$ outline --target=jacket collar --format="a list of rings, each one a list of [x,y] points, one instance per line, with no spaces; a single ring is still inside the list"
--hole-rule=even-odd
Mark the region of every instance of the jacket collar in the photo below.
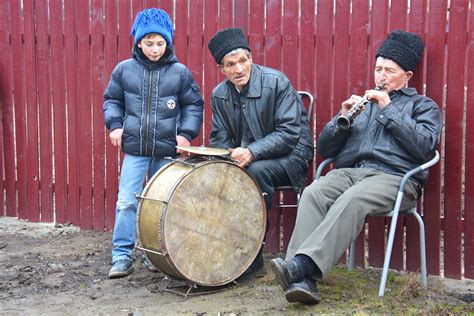
[[[246,97],[249,98],[257,98],[261,96],[262,92],[262,81],[261,74],[262,72],[261,67],[255,64],[252,64],[251,69],[251,74],[250,79],[248,85],[248,91]],[[225,79],[215,88],[214,92],[214,96],[220,98],[227,98],[230,94],[230,88],[227,83],[231,84],[229,80]]]
[[[400,93],[404,94],[408,96],[413,96],[417,94],[417,90],[415,88],[411,87],[406,87],[408,88],[402,88],[398,90],[394,91],[393,90],[393,94],[397,94]],[[391,94],[392,96],[392,93]]]
[[[165,53],[157,62],[149,60],[144,54],[143,51],[139,48],[137,44],[136,43],[133,47],[132,52],[132,58],[136,59],[137,60],[148,68],[151,69],[156,69],[165,65],[174,63],[178,62],[173,50],[171,47],[167,47]]]

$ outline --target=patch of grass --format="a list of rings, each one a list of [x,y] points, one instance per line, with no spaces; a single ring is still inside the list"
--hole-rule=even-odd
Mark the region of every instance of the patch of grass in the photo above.
[[[318,285],[322,295],[322,300],[319,304],[312,306],[306,306],[299,304],[289,304],[288,312],[325,314],[329,313],[334,314],[349,313],[359,315],[376,314],[459,314],[474,313],[474,306],[455,299],[443,300],[436,286],[433,290],[424,288],[419,279],[419,273],[407,273],[389,272],[384,298],[378,298],[378,288],[380,280],[380,270],[372,269],[357,269],[350,272],[345,268],[335,267]]]

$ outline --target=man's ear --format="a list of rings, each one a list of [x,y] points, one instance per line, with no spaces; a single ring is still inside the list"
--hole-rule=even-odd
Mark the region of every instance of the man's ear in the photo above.
[[[413,72],[412,71],[408,71],[406,72],[407,80],[408,81],[412,78],[413,74]]]

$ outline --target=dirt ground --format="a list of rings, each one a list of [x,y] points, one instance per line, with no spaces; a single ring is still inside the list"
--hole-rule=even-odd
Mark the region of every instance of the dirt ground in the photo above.
[[[269,268],[248,280],[229,286],[217,293],[191,296],[184,300],[182,296],[163,291],[168,279],[162,274],[149,272],[138,258],[134,263],[135,271],[131,276],[122,279],[108,280],[107,275],[110,268],[111,233],[100,233],[89,231],[80,231],[77,227],[56,226],[52,224],[36,224],[0,216],[0,314],[14,314],[41,315],[45,314],[116,315],[180,314],[191,315],[225,315],[325,313],[390,312],[409,308],[413,311],[424,311],[427,305],[437,306],[427,312],[474,312],[474,280],[453,281],[430,277],[430,289],[421,293],[416,300],[390,298],[390,292],[386,300],[374,299],[373,307],[361,293],[352,295],[350,289],[358,288],[357,284],[346,281],[358,278],[349,276],[340,280],[338,276],[320,285],[324,301],[313,307],[287,303]],[[371,272],[363,268],[361,277],[374,281],[359,288],[370,288],[369,297],[375,297],[379,271]],[[266,255],[266,267],[271,256]],[[342,288],[348,282],[349,289]]]

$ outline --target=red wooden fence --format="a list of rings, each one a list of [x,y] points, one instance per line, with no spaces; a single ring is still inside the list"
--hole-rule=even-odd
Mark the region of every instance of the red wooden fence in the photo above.
[[[426,55],[411,84],[435,100],[443,110],[445,122],[441,152],[443,160],[432,170],[421,207],[427,230],[428,273],[455,278],[474,278],[474,168],[471,162],[474,158],[474,108],[467,106],[474,101],[474,66],[473,3],[468,0],[390,0],[344,0],[326,1],[304,0],[160,0],[8,0],[0,2],[0,145],[2,149],[0,157],[0,215],[45,222],[73,223],[85,229],[106,230],[112,229],[121,155],[109,142],[104,129],[101,107],[103,90],[116,63],[131,56],[130,28],[136,13],[146,7],[157,6],[169,12],[175,23],[175,44],[177,57],[189,67],[202,89],[206,103],[205,118],[200,136],[195,144],[206,144],[210,130],[210,115],[209,99],[212,88],[223,79],[207,49],[207,42],[218,29],[231,26],[243,28],[248,36],[255,62],[283,70],[297,89],[311,92],[316,98],[314,133],[315,139],[324,125],[338,110],[341,102],[351,94],[360,94],[373,85],[374,53],[388,32],[398,28],[418,33],[426,42]],[[399,230],[405,229],[407,234],[398,234],[391,266],[398,269],[416,270],[419,265],[416,225],[409,218],[401,220]],[[364,249],[369,248],[369,265],[382,266],[384,219],[369,219],[368,238],[359,237],[357,263],[364,265]],[[283,250],[291,233],[295,210],[282,210],[276,207],[271,212],[273,232],[266,247],[273,251]]]

